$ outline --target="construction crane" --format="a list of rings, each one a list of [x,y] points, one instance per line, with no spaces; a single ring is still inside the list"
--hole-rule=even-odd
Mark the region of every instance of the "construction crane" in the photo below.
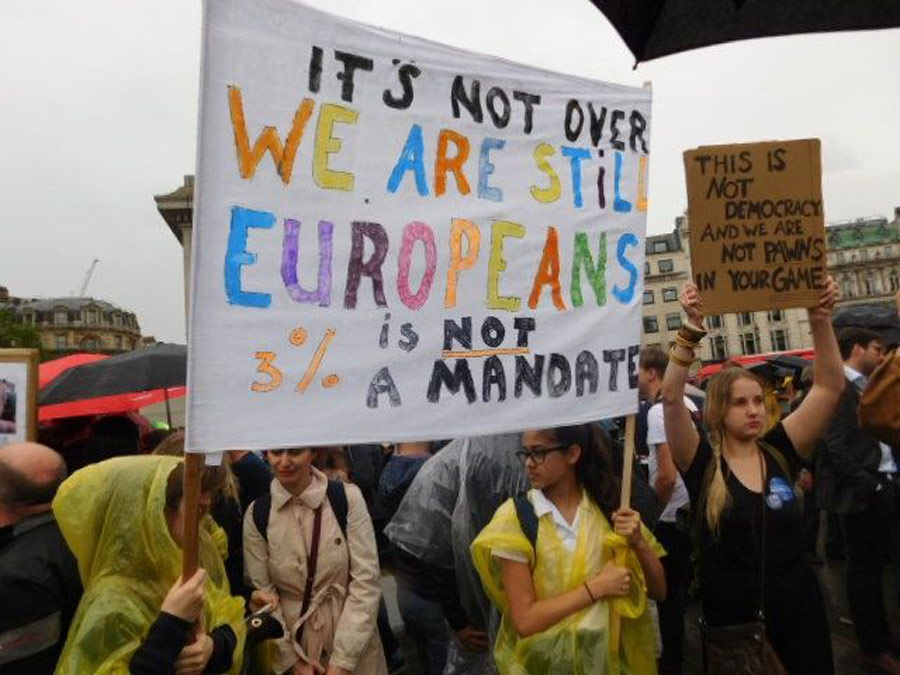
[[[92,262],[84,277],[77,297],[84,297],[88,286],[92,276],[100,260],[95,258]]]

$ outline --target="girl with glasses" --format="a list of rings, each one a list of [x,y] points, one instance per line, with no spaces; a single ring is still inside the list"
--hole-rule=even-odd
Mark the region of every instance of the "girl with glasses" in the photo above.
[[[651,619],[646,610],[646,597],[659,600],[666,596],[665,576],[658,557],[665,554],[633,509],[616,509],[620,496],[619,480],[611,473],[608,438],[598,426],[584,425],[525,431],[519,455],[533,488],[526,495],[506,501],[471,546],[474,563],[489,597],[502,613],[502,625],[493,651],[500,674],[564,672],[571,673],[655,673],[655,639]]]

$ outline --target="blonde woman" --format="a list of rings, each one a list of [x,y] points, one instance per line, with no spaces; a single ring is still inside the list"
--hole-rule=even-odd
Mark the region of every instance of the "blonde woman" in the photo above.
[[[830,635],[820,589],[803,551],[802,512],[791,489],[802,458],[808,458],[816,439],[822,434],[845,385],[840,356],[830,320],[838,290],[830,277],[817,306],[807,310],[816,354],[815,383],[804,401],[795,412],[768,430],[764,384],[751,372],[735,367],[718,373],[708,384],[704,417],[709,438],[701,438],[682,399],[688,372],[704,335],[702,301],[694,284],[687,284],[680,299],[689,320],[678,334],[664,379],[662,393],[666,432],[674,462],[684,478],[696,514],[700,538],[700,574],[703,615],[709,627],[734,626],[755,622],[761,609],[768,639],[788,673],[832,673],[833,669]],[[711,672],[720,672],[717,663],[709,663]]]

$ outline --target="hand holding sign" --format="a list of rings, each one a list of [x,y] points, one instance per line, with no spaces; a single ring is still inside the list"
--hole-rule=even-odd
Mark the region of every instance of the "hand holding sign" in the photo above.
[[[680,303],[691,323],[698,327],[702,327],[704,318],[702,299],[696,285],[689,281],[682,290],[680,297]]]
[[[829,274],[826,283],[825,288],[820,296],[818,304],[809,308],[808,312],[811,320],[817,319],[830,320],[835,305],[840,296],[839,290],[837,284]]]

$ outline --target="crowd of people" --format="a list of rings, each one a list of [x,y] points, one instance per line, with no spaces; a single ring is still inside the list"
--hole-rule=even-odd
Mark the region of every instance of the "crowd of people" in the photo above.
[[[859,396],[890,345],[878,332],[848,327],[836,336],[830,319],[838,292],[830,280],[818,305],[808,310],[816,365],[786,393],[751,371],[731,363],[710,379],[703,393],[688,384],[705,333],[702,297],[690,283],[680,297],[687,318],[669,352],[651,346],[641,351],[638,382],[643,404],[634,441],[647,464],[635,463],[627,502],[622,502],[622,435],[609,421],[536,429],[498,436],[388,445],[277,448],[260,453],[233,451],[201,473],[199,570],[187,579],[181,576],[184,541],[183,432],[170,433],[151,453],[113,457],[68,470],[65,456],[34,442],[0,449],[0,673],[270,673],[298,675],[376,675],[403,671],[405,661],[417,660],[428,674],[680,673],[685,671],[685,619],[691,595],[698,597],[702,618],[702,666],[706,672],[834,673],[828,615],[808,545],[810,522],[822,508],[838,522],[847,557],[847,592],[863,665],[876,672],[900,673],[885,602],[884,570],[900,557],[900,448],[881,442],[859,425]],[[403,654],[389,622],[381,587],[386,571],[395,579],[397,605],[414,654]]]

